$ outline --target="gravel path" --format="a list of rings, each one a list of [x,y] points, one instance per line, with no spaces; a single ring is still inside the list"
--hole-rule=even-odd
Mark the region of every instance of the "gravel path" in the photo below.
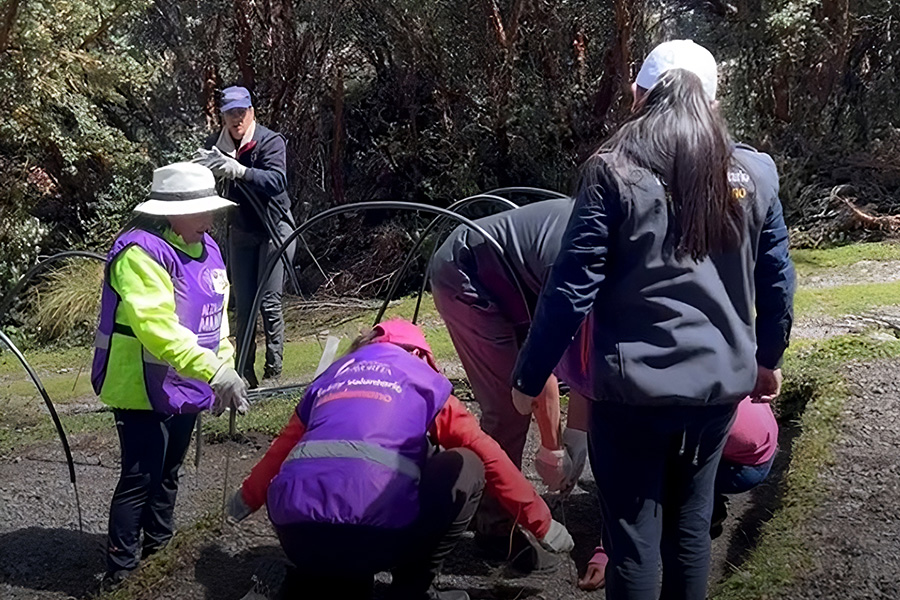
[[[86,532],[78,533],[74,498],[58,443],[46,443],[29,448],[18,457],[0,461],[0,572],[0,598],[13,600],[86,598],[95,593],[103,567],[103,547],[108,505],[118,474],[118,445],[113,430],[101,434],[77,435],[72,438]],[[600,521],[593,480],[588,467],[579,487],[561,507],[553,495],[546,495],[557,519],[567,523],[577,542],[572,561],[551,574],[524,576],[479,558],[470,536],[461,541],[438,585],[466,589],[474,599],[570,599],[601,598],[603,594],[578,591],[574,583],[584,569],[599,535]],[[238,600],[251,586],[252,573],[285,558],[262,510],[237,527],[224,524],[221,535],[200,540],[187,559],[144,598],[204,598],[210,600]],[[269,439],[258,435],[242,444],[206,444],[200,469],[186,464],[175,514],[181,526],[195,522],[201,515],[220,506],[227,451],[232,453],[230,487],[234,487],[265,450]],[[715,541],[712,580],[718,579],[741,560],[756,538],[761,522],[769,516],[777,501],[777,473],[769,483],[748,494],[734,498],[724,535]],[[541,485],[529,461],[537,446],[534,426],[526,450],[526,474],[540,490]],[[781,454],[776,471],[788,463],[787,453]]]
[[[805,537],[813,555],[813,570],[783,597],[795,600],[841,599],[845,600],[900,599],[900,381],[897,377],[900,360],[887,360],[848,367],[848,375],[852,383],[852,395],[845,406],[840,439],[835,449],[836,459],[820,476],[828,487],[828,498],[809,521]]]

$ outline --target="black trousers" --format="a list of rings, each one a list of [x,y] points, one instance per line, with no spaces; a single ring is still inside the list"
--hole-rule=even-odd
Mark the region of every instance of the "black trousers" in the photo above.
[[[606,570],[606,600],[705,600],[710,557],[710,529],[716,473],[726,438],[734,418],[736,405],[647,407],[626,405],[608,401],[592,402],[590,441],[592,467],[598,487],[603,518],[603,541],[609,560]],[[663,571],[661,591],[659,585],[660,562]]]
[[[276,528],[284,550],[296,567],[295,576],[288,580],[289,587],[295,580],[297,589],[312,598],[325,597],[350,599],[367,598],[372,594],[374,573],[391,570],[393,597],[405,600],[423,599],[444,562],[467,527],[477,508],[485,484],[483,463],[473,452],[467,449],[454,449],[437,453],[425,465],[420,483],[420,514],[416,522],[402,530],[389,530],[365,526],[324,523],[302,523]]]
[[[189,445],[196,415],[166,415],[148,410],[114,410],[117,431],[119,436],[121,453],[121,473],[111,504],[108,529],[107,572],[133,569],[137,566],[140,535],[143,530],[143,555],[148,555],[166,544],[174,533],[174,509],[178,484],[178,474]]]

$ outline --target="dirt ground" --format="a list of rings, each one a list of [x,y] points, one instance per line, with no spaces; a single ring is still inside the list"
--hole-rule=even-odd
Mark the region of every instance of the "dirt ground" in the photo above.
[[[852,394],[845,406],[840,439],[836,447],[834,463],[819,475],[828,485],[827,499],[808,522],[804,537],[812,551],[813,569],[784,596],[795,600],[831,599],[851,600],[900,599],[900,409],[900,381],[897,376],[900,360],[887,360],[849,366],[848,371]]]
[[[35,445],[16,457],[0,457],[0,598],[14,600],[87,598],[96,593],[103,568],[103,547],[108,505],[118,474],[118,444],[113,430],[104,433],[72,436],[85,530],[79,533],[74,497],[58,442]],[[572,562],[549,574],[524,576],[500,564],[480,559],[470,536],[462,540],[439,581],[439,587],[465,589],[473,598],[501,600],[602,598],[602,592],[582,593],[573,583],[582,574],[599,535],[600,522],[594,484],[588,468],[579,487],[561,506],[554,495],[546,495],[557,519],[565,522],[577,540]],[[252,586],[252,575],[285,560],[263,510],[238,526],[223,524],[220,535],[197,538],[190,552],[161,583],[142,597],[151,598],[200,598],[220,600],[240,599]],[[241,443],[206,444],[199,470],[189,460],[182,477],[176,514],[180,528],[190,525],[208,511],[217,511],[222,501],[226,459],[230,452],[229,488],[234,488],[266,448],[269,439],[259,435]],[[734,499],[724,535],[714,542],[713,582],[728,572],[730,565],[739,565],[746,551],[753,546],[761,524],[777,505],[778,474],[774,474],[767,484]],[[787,453],[780,454],[776,468],[779,474],[789,460]],[[537,486],[541,485],[529,462],[525,472]],[[526,456],[532,456],[537,442],[532,434]],[[790,431],[785,431],[782,447],[789,448]]]

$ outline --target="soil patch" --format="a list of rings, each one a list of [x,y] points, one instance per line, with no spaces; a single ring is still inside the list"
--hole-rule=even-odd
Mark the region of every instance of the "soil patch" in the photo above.
[[[85,533],[78,533],[74,498],[58,442],[30,446],[17,458],[0,461],[0,479],[5,483],[0,493],[0,597],[16,600],[85,598],[96,592],[103,569],[103,548],[109,501],[118,476],[118,443],[114,431],[72,436],[84,517]],[[500,564],[483,560],[470,537],[464,538],[447,564],[438,586],[468,590],[472,598],[500,600],[600,598],[602,593],[581,592],[575,585],[599,539],[600,517],[595,485],[588,467],[577,490],[562,505],[554,495],[545,495],[557,519],[566,523],[577,542],[571,561],[550,574],[522,576]],[[223,523],[221,530],[202,533],[173,571],[142,598],[171,598],[240,599],[252,586],[252,577],[285,559],[263,510],[236,527]],[[230,453],[229,487],[234,489],[268,446],[269,437],[251,434],[241,443],[217,441],[204,446],[200,469],[193,467],[191,449],[181,482],[175,517],[182,528],[221,506],[225,465]],[[760,526],[777,506],[780,473],[775,472],[770,482],[753,492],[733,498],[724,534],[713,543],[713,582],[728,573],[731,565],[738,565],[754,542]],[[530,461],[539,443],[533,426],[526,450],[525,473],[538,489],[543,489]],[[776,463],[776,472],[784,468],[790,457],[783,451]],[[781,448],[790,448],[789,432],[785,432]],[[477,413],[476,404],[467,403],[470,409]]]
[[[828,492],[827,499],[808,522],[804,536],[812,553],[812,569],[784,597],[798,600],[830,598],[853,599],[894,599],[900,597],[900,503],[900,382],[896,377],[900,361],[895,359],[852,365],[847,368],[852,393],[845,406],[840,439],[835,449],[835,462],[819,475]]]

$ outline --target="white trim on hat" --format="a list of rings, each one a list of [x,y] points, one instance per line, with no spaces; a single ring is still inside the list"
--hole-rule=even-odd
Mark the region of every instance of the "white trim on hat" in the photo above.
[[[198,214],[236,206],[234,202],[225,199],[218,196],[212,196],[203,198],[180,201],[148,200],[133,208],[134,212],[157,216],[177,216]]]
[[[207,167],[191,162],[182,162],[164,166],[154,171],[149,199],[134,208],[134,212],[157,216],[177,216],[198,214],[235,206],[234,202],[218,196],[215,191],[215,179],[212,173]]]

